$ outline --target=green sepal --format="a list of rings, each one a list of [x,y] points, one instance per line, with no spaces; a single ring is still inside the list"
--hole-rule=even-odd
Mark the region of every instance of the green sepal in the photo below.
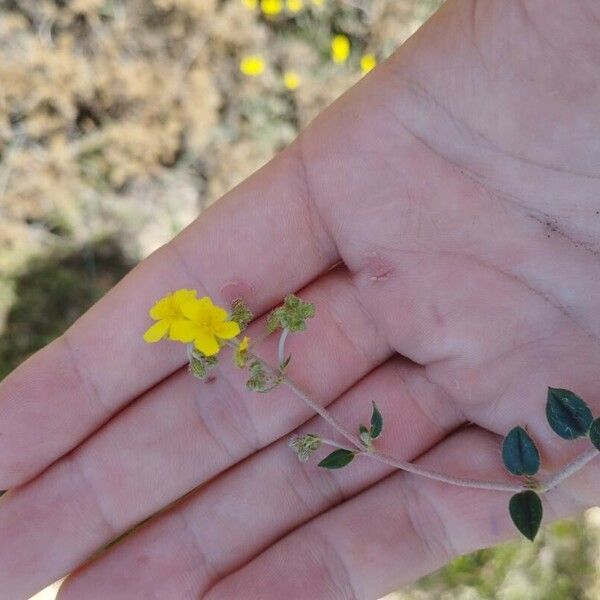
[[[354,458],[356,452],[344,449],[337,449],[318,463],[318,466],[327,469],[338,469],[347,466]]]
[[[244,300],[241,298],[237,298],[232,302],[231,319],[232,320],[238,323],[242,332],[252,320],[254,316]]]
[[[520,476],[525,475],[532,476],[538,472],[540,465],[540,455],[535,443],[524,428],[517,426],[508,433],[503,442],[502,451],[502,456],[504,465],[508,471],[514,475]]]
[[[527,538],[532,541],[534,540],[541,524],[543,513],[542,503],[537,493],[532,490],[528,490],[518,493],[512,496],[509,502],[509,512],[512,520],[517,529]]]
[[[371,422],[370,437],[373,439],[377,439],[381,435],[383,428],[383,419],[382,415],[377,406],[373,400],[372,404],[373,410],[371,418]]]
[[[589,434],[590,440],[596,449],[600,450],[600,418],[596,418],[592,423],[590,427]]]
[[[285,298],[283,305],[271,312],[267,319],[267,332],[272,333],[280,327],[288,330],[291,332],[304,331],[306,328],[306,320],[313,317],[315,313],[315,308],[313,304],[305,302],[295,295],[291,294]]]
[[[189,369],[190,373],[195,377],[203,381],[207,379],[209,370],[213,368],[218,364],[218,360],[217,356],[212,356],[208,357],[200,353],[194,349],[190,354]]]
[[[590,427],[593,420],[593,416],[587,404],[579,397],[569,390],[549,387],[547,396],[546,413],[547,419],[551,427],[555,433],[564,439],[570,440],[587,435]]]
[[[249,364],[250,377],[246,383],[247,390],[263,393],[269,392],[280,384],[282,380],[280,377],[274,377],[268,374],[260,361],[256,360]]]

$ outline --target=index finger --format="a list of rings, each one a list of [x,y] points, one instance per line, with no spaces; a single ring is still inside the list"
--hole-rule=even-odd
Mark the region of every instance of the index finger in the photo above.
[[[186,361],[180,345],[162,344],[149,348],[142,340],[143,331],[149,326],[148,310],[156,299],[175,289],[192,287],[225,305],[237,297],[243,296],[257,315],[281,301],[285,294],[298,289],[339,260],[334,245],[321,222],[311,199],[300,151],[293,145],[210,208],[177,237],[140,264],[62,336],[33,356],[0,383],[0,490],[12,487],[30,479],[89,435],[129,402],[173,372]]]

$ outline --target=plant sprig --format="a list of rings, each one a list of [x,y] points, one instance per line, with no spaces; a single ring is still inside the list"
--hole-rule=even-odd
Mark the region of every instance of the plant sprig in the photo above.
[[[460,478],[438,472],[386,455],[377,449],[376,443],[384,431],[384,418],[377,404],[372,400],[369,426],[359,423],[354,435],[287,375],[292,355],[286,355],[285,346],[291,333],[305,331],[308,319],[315,317],[314,306],[292,294],[286,297],[283,304],[271,312],[267,319],[266,336],[280,330],[277,367],[273,368],[255,354],[246,335],[240,340],[235,336],[247,328],[254,316],[242,299],[235,300],[230,313],[214,305],[209,297],[197,298],[194,290],[180,290],[158,301],[149,313],[157,322],[145,334],[145,341],[154,342],[165,337],[175,341],[188,343],[188,357],[191,374],[205,381],[209,370],[219,364],[217,355],[222,347],[231,346],[234,350],[234,362],[239,368],[248,369],[249,375],[246,386],[250,390],[265,394],[283,384],[331,426],[348,444],[341,444],[313,433],[292,436],[289,444],[301,461],[306,461],[324,445],[336,448],[318,462],[318,466],[327,469],[343,469],[361,455],[404,471],[452,485],[511,493],[508,508],[509,515],[517,529],[528,539],[535,540],[543,518],[541,495],[554,488],[582,468],[600,452],[600,418],[595,418],[585,401],[568,389],[547,387],[546,416],[550,428],[563,440],[590,439],[591,447],[554,474],[543,480],[537,478],[541,465],[540,453],[526,426],[515,425],[504,438],[502,444],[502,461],[509,474],[520,479],[519,484],[502,481],[488,481]]]

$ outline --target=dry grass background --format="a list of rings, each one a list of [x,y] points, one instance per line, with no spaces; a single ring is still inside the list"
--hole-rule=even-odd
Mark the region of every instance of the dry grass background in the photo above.
[[[56,336],[134,264],[190,222],[204,207],[247,176],[293,139],[299,129],[361,76],[360,59],[367,52],[382,60],[417,28],[442,0],[304,0],[298,13],[284,8],[280,14],[268,17],[250,0],[0,0],[0,378],[44,343]],[[585,517],[548,528],[535,544],[520,542],[460,558],[437,573],[392,597],[404,600],[538,599],[543,600],[600,599],[600,512],[591,510]],[[334,65],[329,54],[331,37],[342,32],[351,42],[351,54],[346,62]],[[261,54],[266,68],[259,77],[246,77],[238,70],[241,58]],[[292,68],[302,81],[295,91],[285,87],[282,75]],[[53,598],[54,592],[46,591],[43,599]]]

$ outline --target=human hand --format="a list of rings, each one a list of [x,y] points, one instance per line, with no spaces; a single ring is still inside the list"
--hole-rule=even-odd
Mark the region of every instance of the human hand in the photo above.
[[[298,291],[318,308],[307,332],[292,339],[290,374],[344,422],[364,420],[374,399],[386,417],[386,431],[377,446],[387,453],[456,475],[496,479],[502,468],[498,439],[516,424],[526,424],[540,446],[546,472],[559,468],[582,448],[557,439],[544,419],[545,386],[572,388],[597,409],[600,320],[594,309],[600,286],[600,264],[598,70],[600,13],[583,0],[550,8],[544,2],[451,1],[395,55],[330,108],[291,147],[208,210],[191,227],[144,262],[60,338],[26,362],[0,385],[0,487],[14,488],[0,500],[0,587],[3,599],[23,598],[72,570],[60,600],[104,598],[374,598],[441,565],[455,555],[501,541],[514,533],[506,511],[507,494],[451,487],[407,475],[363,459],[336,473],[299,463],[287,447],[287,436],[312,415],[283,387],[268,396],[246,393],[241,373],[224,365],[211,384],[201,385],[182,368],[186,358],[180,345],[146,346],[141,339],[151,302],[172,289],[193,286],[224,304],[242,295],[258,315],[278,303],[286,293]],[[600,487],[593,463],[545,498],[548,519],[569,514],[595,502]],[[98,559],[76,570],[104,544],[161,509],[165,512]],[[330,433],[318,419],[302,429]],[[266,342],[264,356],[273,356],[276,350]],[[182,503],[169,505],[194,488]]]

